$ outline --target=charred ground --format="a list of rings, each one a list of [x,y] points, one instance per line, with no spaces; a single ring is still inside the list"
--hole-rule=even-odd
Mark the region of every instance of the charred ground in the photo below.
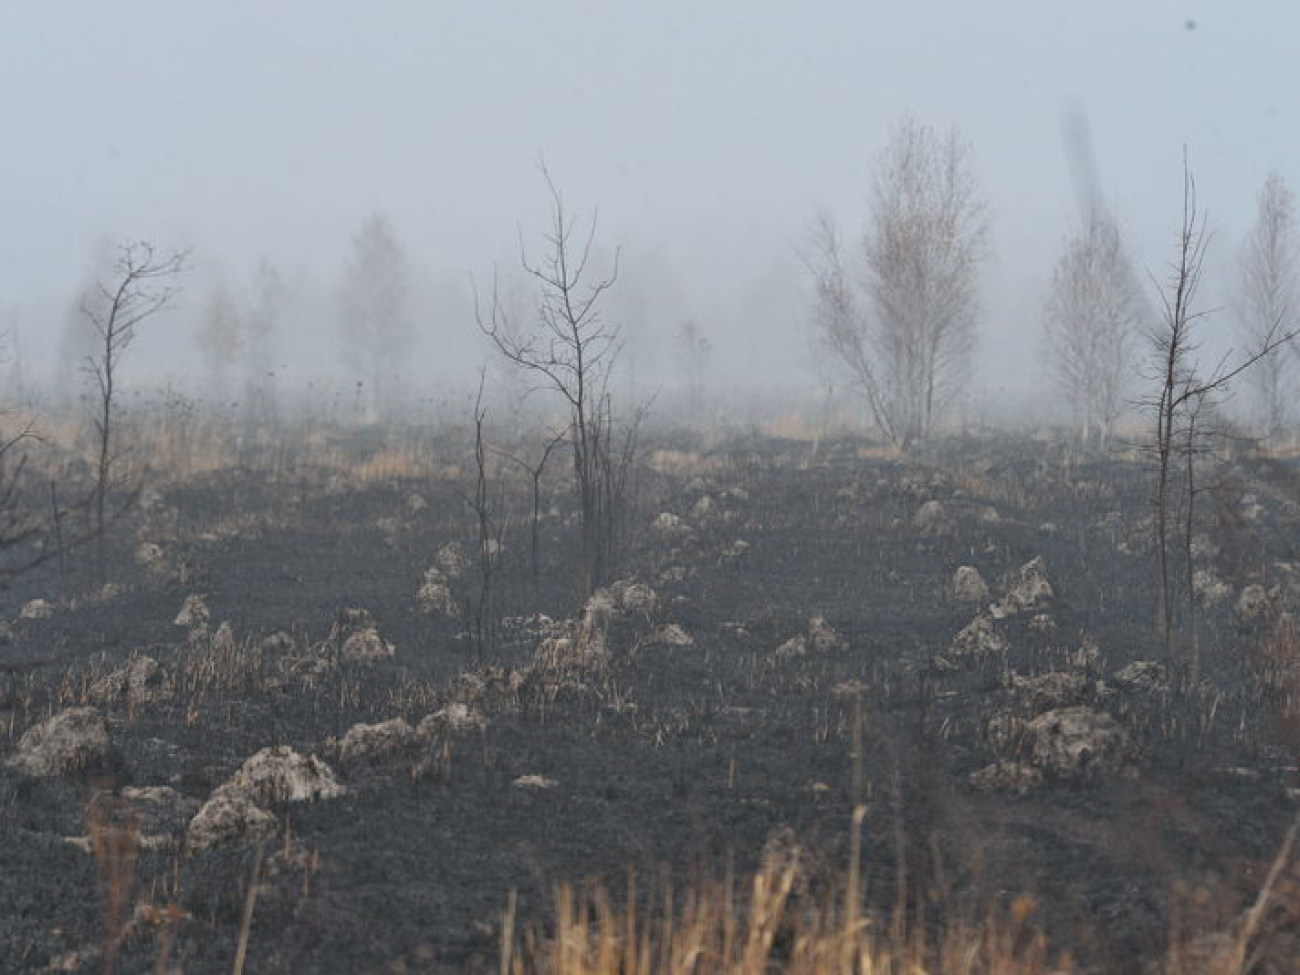
[[[613,598],[595,612],[601,646],[584,644],[584,607],[573,591],[572,517],[560,477],[548,486],[540,525],[542,573],[528,571],[528,498],[502,474],[499,503],[506,529],[489,640],[468,639],[464,616],[479,587],[463,445],[434,444],[425,470],[378,475],[302,459],[267,470],[234,469],[157,483],[113,533],[101,579],[87,555],[22,576],[8,594],[9,638],[0,651],[0,750],[13,758],[26,731],[66,708],[92,705],[107,719],[112,755],[76,773],[41,777],[0,763],[0,954],[12,970],[100,968],[110,886],[130,888],[119,967],[145,971],[162,956],[189,973],[231,970],[255,860],[259,872],[248,956],[255,971],[495,971],[507,896],[518,891],[518,925],[546,933],[555,883],[566,880],[684,890],[699,876],[743,875],[776,846],[799,846],[808,866],[798,895],[811,904],[846,868],[854,805],[866,806],[863,854],[870,906],[883,917],[900,908],[929,926],[1033,897],[1035,926],[1082,971],[1137,972],[1205,932],[1231,931],[1258,891],[1296,809],[1300,663],[1286,616],[1300,604],[1300,493],[1292,463],[1241,461],[1217,470],[1195,530],[1203,680],[1182,687],[1156,632],[1149,473],[1141,457],[1084,461],[1051,444],[1003,440],[964,441],[899,460],[852,439],[817,445],[744,436],[707,448],[685,436],[646,456],[619,576],[648,585],[653,601]],[[339,799],[273,804],[274,836],[234,836],[199,850],[186,837],[194,813],[251,755],[271,745],[322,757],[348,791]],[[1125,745],[1066,768],[1035,753],[1033,719],[1071,707],[1113,715]],[[990,620],[993,642],[971,649],[953,640],[1019,580],[1038,558],[1053,594]],[[148,840],[131,863],[86,848],[102,803]],[[1263,960],[1294,948],[1295,886],[1274,899],[1258,942]],[[343,747],[349,728],[401,718],[419,732],[362,756]],[[350,633],[373,628],[395,652],[366,661],[341,652]],[[954,571],[973,565],[992,591],[974,602],[954,597]],[[145,655],[158,664],[142,694],[110,676]],[[438,564],[450,604],[422,611],[416,594]],[[172,621],[190,595],[201,594],[210,616],[181,626]],[[18,618],[34,598],[51,603],[46,618]],[[1261,586],[1259,611],[1237,605],[1248,585]],[[445,717],[455,703],[474,719],[462,724]]]

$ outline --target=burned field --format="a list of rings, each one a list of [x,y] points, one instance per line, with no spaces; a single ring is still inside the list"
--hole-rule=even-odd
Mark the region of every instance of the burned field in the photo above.
[[[759,894],[752,874],[788,880],[764,956],[778,963],[800,957],[800,932],[857,889],[880,951],[927,956],[928,971],[1285,971],[1299,952],[1300,868],[1280,852],[1300,800],[1300,644],[1289,617],[1300,602],[1300,472],[1287,462],[1241,460],[1218,471],[1199,503],[1190,545],[1194,614],[1182,609],[1173,661],[1159,632],[1149,469],[1141,458],[1083,461],[1050,444],[1001,440],[955,443],[898,459],[849,439],[821,445],[739,436],[706,448],[685,439],[646,453],[614,580],[585,601],[575,597],[574,514],[561,476],[542,486],[535,522],[528,478],[499,475],[493,533],[478,532],[466,448],[435,444],[420,471],[369,466],[291,461],[271,472],[232,468],[158,483],[112,532],[97,570],[87,550],[20,576],[7,596],[10,625],[0,656],[0,947],[6,970],[467,971],[558,967],[555,934],[568,909],[594,924],[638,898],[645,923],[685,908],[691,891],[735,891],[727,909],[743,920]],[[943,961],[946,943],[975,944],[982,960],[968,969]]]

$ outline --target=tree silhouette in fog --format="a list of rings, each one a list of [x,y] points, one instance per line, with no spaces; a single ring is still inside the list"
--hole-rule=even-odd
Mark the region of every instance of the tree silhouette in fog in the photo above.
[[[368,388],[367,400],[369,419],[375,419],[391,405],[400,371],[414,344],[415,334],[409,307],[409,268],[406,253],[387,218],[378,213],[371,213],[353,236],[350,256],[344,272],[339,293],[340,329],[347,361],[354,364]]]
[[[903,448],[927,436],[968,380],[975,339],[979,264],[986,250],[985,209],[970,162],[970,148],[955,128],[943,135],[911,118],[903,120],[877,163],[867,224],[862,232],[861,249],[850,264],[831,219],[823,217],[816,225],[806,263],[813,280],[815,300],[814,326],[830,356],[867,400],[875,423],[890,440]]]
[[[1282,176],[1271,172],[1258,192],[1256,220],[1243,245],[1239,260],[1239,274],[1233,305],[1240,336],[1248,348],[1261,346],[1276,332],[1290,333],[1300,319],[1300,242],[1297,238],[1295,196]],[[1260,410],[1264,435],[1276,441],[1295,414],[1296,368],[1300,360],[1300,352],[1293,343],[1287,355],[1266,356],[1248,376]]]
[[[1103,449],[1126,402],[1126,392],[1133,377],[1132,362],[1145,304],[1117,224],[1102,211],[1088,213],[1085,224],[1066,240],[1065,248],[1054,269],[1044,309],[1045,354],[1050,375],[1074,411],[1083,444]]]

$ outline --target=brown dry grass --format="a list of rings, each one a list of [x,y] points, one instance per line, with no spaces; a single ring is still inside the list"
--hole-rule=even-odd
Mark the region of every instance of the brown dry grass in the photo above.
[[[679,902],[668,892],[659,904],[639,903],[634,875],[621,905],[601,886],[578,888],[564,883],[556,889],[554,922],[545,934],[536,926],[517,932],[514,897],[510,898],[502,925],[501,975],[770,975],[777,972],[792,975],[1060,975],[1081,971],[1068,952],[1054,952],[1038,921],[1039,904],[1025,894],[976,918],[959,911],[938,916],[930,924],[898,915],[884,920],[862,912],[862,880],[857,868],[863,811],[855,812],[851,865],[837,889],[817,900],[809,896],[800,849],[787,846],[771,850],[743,893],[732,880],[708,880],[695,884]],[[1288,934],[1300,912],[1300,869],[1293,856],[1300,821],[1298,817],[1287,833],[1251,903],[1239,912],[1214,898],[1224,923],[1211,923],[1193,907],[1176,908],[1168,951],[1149,968],[1161,975],[1233,975],[1287,971],[1294,945]]]
[[[731,880],[699,882],[677,903],[670,891],[659,905],[638,903],[634,877],[621,907],[601,886],[579,891],[569,884],[557,887],[555,920],[548,938],[532,927],[517,935],[512,897],[503,924],[501,966],[502,975],[660,975],[667,972],[700,975],[766,975],[775,971],[796,975],[1026,975],[1074,971],[1068,956],[1049,961],[1046,939],[1036,926],[1036,902],[1024,896],[981,922],[950,921],[928,935],[924,925],[897,918],[885,923],[862,912],[862,879],[858,868],[863,810],[860,806],[854,817],[854,840],[849,869],[837,889],[820,899],[807,895],[802,854],[797,847],[770,851],[742,894]]]
[[[140,834],[138,821],[130,804],[107,793],[100,793],[93,797],[85,809],[91,850],[96,864],[104,912],[104,929],[102,955],[104,972],[109,975],[115,970],[118,952],[132,912],[137,878],[137,867],[140,845]]]
[[[730,461],[726,457],[719,455],[711,455],[696,451],[663,448],[652,451],[646,457],[647,467],[658,473],[686,480],[696,477],[716,476],[729,470]]]
[[[1263,731],[1279,744],[1292,749],[1300,746],[1300,628],[1289,614],[1277,612],[1269,629],[1247,645],[1247,659],[1256,682],[1258,716],[1264,723]]]
[[[956,467],[948,472],[953,487],[972,500],[1019,510],[1028,507],[1033,499],[1029,491],[1018,477],[992,474],[986,464],[974,463]]]
[[[343,475],[348,485],[359,487],[396,480],[424,478],[459,479],[463,465],[431,449],[424,431],[394,429],[375,434],[373,442],[359,443],[343,428],[309,422],[280,432],[259,428],[251,431],[220,415],[201,413],[179,416],[158,409],[133,413],[120,429],[123,445],[120,474],[128,482],[147,474],[150,483],[183,483],[193,478],[246,465],[279,475],[287,464]],[[1,429],[33,427],[47,451],[32,460],[48,465],[92,456],[85,418],[75,412],[31,417],[10,415]]]

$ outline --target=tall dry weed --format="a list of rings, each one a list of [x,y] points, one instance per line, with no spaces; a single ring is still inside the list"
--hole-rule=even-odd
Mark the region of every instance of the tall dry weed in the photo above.
[[[621,906],[601,886],[580,890],[564,883],[556,889],[554,925],[547,934],[534,927],[517,932],[515,899],[510,900],[503,923],[501,966],[502,975],[658,975],[675,972],[696,975],[844,975],[1043,975],[1074,970],[1067,956],[1050,963],[1046,938],[1037,924],[1037,903],[1024,896],[978,922],[954,920],[931,926],[899,919],[883,921],[862,910],[861,874],[857,866],[860,845],[855,839],[851,866],[835,889],[821,895],[810,894],[801,850],[785,843],[771,849],[743,892],[730,879],[699,881],[677,902],[670,890],[658,906],[638,900],[634,877]],[[862,811],[855,813],[855,831],[861,827]]]
[[[140,835],[138,818],[129,802],[107,793],[98,793],[87,803],[86,816],[91,850],[96,866],[104,914],[104,926],[102,955],[104,975],[114,973],[121,943],[131,918],[136,888]]]

